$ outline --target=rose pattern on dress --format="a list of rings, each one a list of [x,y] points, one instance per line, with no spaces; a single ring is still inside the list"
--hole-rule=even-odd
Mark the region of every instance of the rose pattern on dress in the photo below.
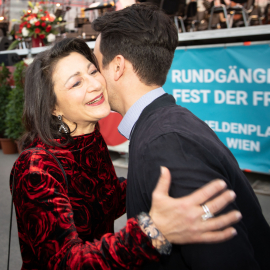
[[[37,138],[27,148],[42,148],[51,151],[61,163],[65,171],[68,182],[68,188],[65,179],[59,166],[52,156],[41,150],[30,150],[21,154],[12,170],[10,181],[10,189],[15,171],[15,182],[14,199],[21,252],[23,261],[22,270],[36,269],[136,269],[145,261],[159,259],[159,254],[153,247],[148,238],[140,229],[135,219],[130,219],[120,232],[113,234],[114,220],[125,213],[126,181],[120,183],[116,175],[104,140],[97,128],[93,133],[74,137],[74,143],[62,147],[50,147]],[[56,140],[61,143],[63,139]]]

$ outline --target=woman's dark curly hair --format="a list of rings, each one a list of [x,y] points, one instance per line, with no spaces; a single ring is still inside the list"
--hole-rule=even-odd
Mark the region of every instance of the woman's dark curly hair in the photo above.
[[[24,148],[32,142],[38,136],[45,144],[53,146],[62,146],[53,139],[56,139],[65,137],[65,144],[71,142],[72,140],[70,133],[69,126],[65,125],[69,132],[67,134],[61,133],[59,131],[60,122],[57,117],[53,115],[57,99],[54,90],[54,86],[52,78],[54,69],[58,61],[74,52],[81,54],[98,68],[97,60],[89,47],[82,39],[74,38],[67,38],[55,44],[52,48],[38,54],[28,68],[27,68],[24,88],[25,94],[23,120],[26,132],[22,138],[21,143]]]

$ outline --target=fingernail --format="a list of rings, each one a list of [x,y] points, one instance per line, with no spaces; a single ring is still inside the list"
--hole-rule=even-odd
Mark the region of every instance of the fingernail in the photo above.
[[[232,231],[232,235],[235,236],[237,235],[237,233],[236,229],[233,229]]]
[[[224,188],[228,185],[222,180],[220,180],[220,184],[222,188]]]
[[[236,216],[238,220],[242,219],[242,215],[239,211],[238,213],[237,211]]]
[[[233,199],[234,197],[235,199],[236,195],[234,191],[230,191],[230,195]]]
[[[161,176],[164,172],[164,167],[162,166],[160,166],[160,168]]]

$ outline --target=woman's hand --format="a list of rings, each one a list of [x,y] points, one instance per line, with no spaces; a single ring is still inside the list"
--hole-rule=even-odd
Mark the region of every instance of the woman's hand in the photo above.
[[[218,217],[214,217],[205,221],[201,218],[205,213],[201,205],[206,204],[212,214],[218,213],[220,211],[235,199],[235,192],[226,189],[226,183],[221,180],[217,180],[210,183],[192,193],[191,195],[180,198],[173,198],[168,195],[171,177],[168,169],[164,167],[161,167],[161,175],[155,189],[152,194],[152,205],[149,214],[156,227],[165,237],[169,242],[177,244],[198,243],[211,243],[225,241],[237,234],[236,230],[234,228],[229,226],[239,221],[242,217],[239,211],[232,211],[224,215]],[[210,200],[210,199],[216,196],[215,198]]]

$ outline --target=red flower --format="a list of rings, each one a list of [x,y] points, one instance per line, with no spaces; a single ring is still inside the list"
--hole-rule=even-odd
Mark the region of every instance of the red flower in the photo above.
[[[48,33],[50,32],[52,27],[50,26],[52,25],[48,25],[45,31]]]
[[[31,24],[29,23],[27,23],[27,28],[31,28]]]
[[[46,23],[44,22],[42,22],[41,25],[42,27],[46,27]]]
[[[35,22],[35,26],[39,26],[40,25],[40,21],[36,21],[38,22]]]
[[[42,40],[43,38],[44,40],[45,36],[44,34],[40,34],[39,36]]]
[[[38,28],[36,28],[35,30],[35,34],[36,32],[37,34],[41,32],[42,31]]]
[[[45,15],[44,17],[43,15],[40,19],[43,21],[47,20],[46,19]]]

